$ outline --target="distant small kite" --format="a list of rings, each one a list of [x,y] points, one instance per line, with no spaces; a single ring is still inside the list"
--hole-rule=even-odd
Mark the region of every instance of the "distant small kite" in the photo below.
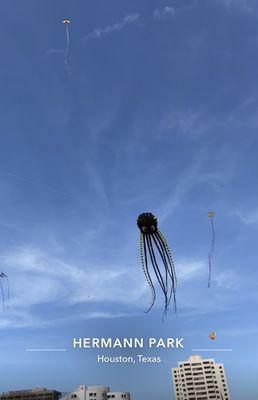
[[[209,271],[208,283],[208,287],[210,287],[211,283],[212,262],[212,260],[213,254],[215,242],[215,235],[213,219],[215,215],[215,212],[213,211],[209,211],[208,213],[208,217],[209,217],[211,222],[212,236],[211,244],[209,253],[208,253]]]
[[[9,306],[9,280],[7,275],[3,272],[1,272],[0,275],[0,284],[2,296],[3,306],[3,310],[6,311],[8,310]],[[5,296],[5,292],[3,282],[2,283],[1,278],[4,282],[5,279],[7,283],[7,298],[8,302],[6,307]]]
[[[215,340],[217,338],[217,334],[215,332],[211,332],[209,335],[209,337],[211,340]]]
[[[71,20],[67,19],[65,19],[61,22],[65,25],[66,29],[66,47],[64,57],[64,61],[68,74],[71,75],[71,72],[68,61],[68,57],[70,45],[69,27],[70,23],[71,25]]]

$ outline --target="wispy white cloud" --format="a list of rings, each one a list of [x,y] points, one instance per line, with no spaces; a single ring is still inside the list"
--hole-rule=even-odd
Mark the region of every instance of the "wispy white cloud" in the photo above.
[[[229,329],[223,329],[220,333],[224,336],[241,336],[245,337],[248,335],[256,335],[258,332],[258,328],[242,328],[238,326],[238,327],[233,328]]]
[[[218,264],[213,274],[212,286],[216,287],[216,291],[207,288],[208,270],[208,264],[207,260],[192,260],[183,259],[176,262],[178,281],[179,281],[177,299],[178,297],[178,305],[181,314],[185,315],[202,314],[217,312],[234,309],[236,306],[236,301],[235,296],[232,296],[232,292],[240,288],[241,284],[236,273],[231,270],[221,272]]]
[[[140,267],[135,269],[132,274],[132,266],[107,267],[92,265],[83,267],[70,264],[49,255],[38,249],[27,247],[28,248],[17,249],[2,256],[0,261],[5,268],[12,271],[10,278],[11,288],[11,295],[10,312],[5,313],[0,323],[0,329],[13,328],[24,328],[47,327],[59,323],[99,318],[119,318],[137,315],[148,307],[151,295],[150,291]],[[242,286],[237,274],[231,270],[215,273],[213,281],[217,288],[217,292],[210,292],[208,297],[206,284],[207,262],[202,260],[183,259],[176,260],[176,267],[179,284],[178,289],[178,304],[181,314],[203,313],[231,309],[236,306],[235,298],[231,293]],[[51,310],[58,310],[58,315],[49,313],[38,312],[38,308],[42,306]],[[157,296],[156,308],[163,308],[162,296]],[[66,309],[66,313],[60,313],[61,309]],[[111,309],[105,306],[113,304]],[[81,310],[87,305],[85,312]],[[206,301],[202,302],[205,296]]]
[[[140,13],[134,13],[132,14],[126,15],[123,19],[119,21],[114,24],[103,27],[98,27],[85,37],[83,39],[83,44],[90,40],[94,39],[98,39],[102,37],[122,30],[130,25],[137,23],[140,25]],[[176,10],[170,6],[166,6],[161,9],[155,9],[153,12],[153,20],[164,20],[170,18],[174,18],[176,14],[180,13],[189,9],[190,8],[179,9],[181,10]],[[50,49],[48,52],[52,54],[60,50]]]
[[[228,270],[223,271],[216,274],[214,278],[214,280],[219,288],[226,289],[235,290],[239,289],[240,285],[240,283],[238,275],[232,270],[228,269]]]
[[[215,0],[218,1],[224,5],[229,9],[233,11],[235,11],[243,13],[251,13],[254,11],[255,5],[256,4],[255,0]]]
[[[215,154],[219,161],[214,168],[207,167],[207,161],[210,156],[210,139],[219,128],[225,127],[225,121],[222,119],[214,118],[206,108],[204,107],[194,110],[177,110],[164,113],[164,116],[153,130],[153,135],[156,140],[170,144],[177,143],[180,136],[184,136],[184,139],[195,142],[203,135],[205,140],[188,168],[186,168],[176,177],[171,194],[164,198],[159,208],[159,215],[161,220],[165,219],[168,215],[181,205],[183,200],[193,189],[202,185],[213,189],[220,187],[221,183],[230,182],[236,175],[237,158],[233,150],[230,157],[228,147],[225,152],[223,148]]]
[[[5,270],[11,271],[9,275],[11,289],[10,310],[1,320],[0,328],[17,327],[44,327],[53,324],[57,319],[61,323],[72,319],[81,320],[97,318],[118,318],[138,313],[139,309],[143,310],[148,306],[150,291],[140,267],[135,266],[133,274],[131,265],[109,267],[101,265],[95,265],[77,266],[50,255],[39,249],[27,246],[22,248],[17,248],[1,256],[1,264]],[[181,285],[190,280],[195,280],[203,273],[204,267],[203,262],[182,259],[177,262],[176,268]],[[60,314],[58,318],[54,313],[52,318],[50,313],[46,315],[37,311],[39,306],[48,307],[53,311],[57,307],[59,311],[63,308],[73,310],[72,317],[70,313]],[[162,307],[162,295],[157,300],[157,307]],[[111,310],[102,306],[112,304],[117,305]],[[88,304],[87,309],[83,313],[81,306]]]
[[[167,6],[161,9],[155,9],[153,13],[153,15],[154,19],[158,19],[160,20],[168,18],[173,18],[175,16],[176,12],[174,8],[170,6]]]
[[[4,328],[12,326],[17,327],[45,326],[51,323],[51,313],[44,320],[44,315],[40,316],[34,309],[44,305],[52,308],[56,306],[61,308],[76,307],[83,304],[94,304],[94,310],[82,314],[80,306],[75,314],[77,319],[122,317],[124,313],[115,309],[113,312],[103,309],[101,304],[116,303],[121,306],[130,305],[137,308],[141,303],[144,308],[144,296],[148,289],[144,279],[140,279],[141,272],[139,267],[132,276],[131,268],[97,265],[77,266],[52,256],[37,248],[27,246],[27,247],[13,249],[0,257],[3,270],[8,271],[11,290],[10,304],[10,310],[1,321],[0,327]],[[60,322],[65,317],[60,316]]]
[[[3,174],[13,179],[24,183],[30,185],[40,188],[43,190],[46,190],[57,193],[71,199],[79,201],[81,200],[70,195],[70,194],[63,191],[55,187],[53,187],[43,183],[29,179],[28,178],[12,172],[5,170],[1,168],[0,170],[1,174]]]
[[[179,178],[178,181],[170,195],[164,200],[160,207],[159,216],[161,221],[168,217],[182,202],[185,196],[195,187],[201,183],[211,186],[216,182],[221,182],[222,179],[225,179],[226,174],[225,170],[218,171],[215,173],[209,172],[202,169],[204,161],[203,160],[203,154],[204,153],[200,152],[197,159],[190,168],[183,172]]]
[[[195,279],[201,276],[205,270],[205,263],[202,261],[183,260],[179,260],[177,264],[177,275],[178,279],[182,282],[185,282],[189,280]]]
[[[100,318],[104,319],[117,318],[122,318],[128,316],[128,313],[115,313],[100,311],[96,311],[98,312],[93,312],[84,314],[83,317],[86,319],[93,319]]]
[[[172,131],[174,135],[186,135],[190,137],[194,138],[198,137],[203,134],[206,133],[209,128],[209,124],[208,123],[207,118],[204,118],[204,112],[201,110],[186,110],[182,111],[174,111],[170,113],[165,117],[161,120],[160,124],[159,131],[162,136],[169,135]]]
[[[11,306],[27,307],[45,302],[51,302],[60,300],[70,304],[91,301],[112,301],[120,299],[123,292],[122,282],[126,277],[127,273],[124,267],[114,269],[108,268],[102,265],[90,265],[80,267],[67,263],[60,259],[51,256],[41,250],[30,247],[19,248],[1,257],[3,264],[15,273],[12,285],[15,296],[12,300]],[[140,297],[136,294],[143,292],[139,286],[136,291],[131,291],[131,296],[127,296],[126,302],[133,302]],[[106,290],[108,286],[113,287],[111,292]],[[30,296],[26,295],[30,292]]]
[[[59,49],[51,48],[47,50],[46,53],[47,56],[50,56],[54,54],[61,54],[65,52],[65,49]]]
[[[108,198],[103,179],[102,179],[100,174],[97,170],[94,164],[91,160],[90,155],[86,161],[85,159],[85,173],[87,174],[88,178],[89,181],[94,189],[95,193],[97,194],[98,198],[102,199],[102,204],[106,204],[105,205],[107,208],[109,204]]]
[[[2,315],[0,322],[0,329],[15,328],[17,329],[22,328],[34,328],[45,327],[49,325],[49,321],[39,316],[35,313],[25,310],[17,310],[10,309],[10,310]]]
[[[249,225],[250,224],[254,224],[254,225],[258,224],[258,209],[254,209],[254,210],[248,212],[240,211],[238,210],[234,212],[235,215],[241,219],[244,223]]]
[[[104,36],[111,34],[111,33],[120,31],[126,27],[139,21],[139,17],[140,17],[138,13],[134,13],[134,14],[127,15],[120,21],[112,25],[109,25],[105,27],[100,27],[96,29],[84,38],[83,41],[86,42],[89,40],[94,39],[98,39]]]

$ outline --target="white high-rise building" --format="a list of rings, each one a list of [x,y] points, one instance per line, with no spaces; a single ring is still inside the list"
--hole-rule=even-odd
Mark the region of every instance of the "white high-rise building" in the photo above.
[[[188,361],[178,362],[178,367],[172,369],[172,376],[174,387],[174,391],[176,400],[208,400],[212,399],[221,400],[230,400],[227,382],[223,365],[215,363],[214,359],[204,359],[197,355],[195,356],[190,356]]]

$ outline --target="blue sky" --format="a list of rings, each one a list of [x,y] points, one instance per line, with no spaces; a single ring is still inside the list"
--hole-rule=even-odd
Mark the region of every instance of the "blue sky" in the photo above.
[[[101,0],[92,1],[50,0],[3,0],[0,5],[2,20],[0,28],[1,57],[0,136],[0,250],[1,268],[10,278],[10,310],[0,314],[0,391],[46,385],[66,392],[81,384],[106,384],[117,390],[131,390],[134,399],[171,399],[170,368],[190,355],[192,348],[212,346],[207,336],[211,330],[218,332],[216,347],[232,347],[232,353],[215,353],[215,360],[224,363],[232,396],[236,400],[257,398],[257,336],[258,274],[257,270],[258,196],[257,150],[258,146],[258,5],[253,0],[143,0],[139,1]],[[165,324],[161,323],[162,307],[161,293],[154,310],[146,316],[144,312],[151,298],[139,261],[137,215],[145,211],[153,211],[172,249],[178,277],[178,316],[170,314]],[[95,360],[96,352],[71,351],[72,336],[185,336],[185,350],[162,353],[163,365],[141,366],[98,366]],[[207,288],[208,269],[207,258],[211,235],[208,210],[215,210],[216,239],[211,290]],[[71,18],[69,60],[71,76],[67,73],[64,62],[65,30],[61,22],[66,17]],[[68,347],[66,354],[25,353],[26,347],[54,347]]]

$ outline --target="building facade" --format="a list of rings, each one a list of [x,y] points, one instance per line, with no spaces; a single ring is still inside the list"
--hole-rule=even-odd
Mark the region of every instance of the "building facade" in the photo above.
[[[120,400],[130,400],[130,393],[126,392],[109,392],[107,395],[108,400],[109,399]]]
[[[110,388],[105,386],[92,386],[80,385],[79,387],[70,393],[65,396],[62,400],[107,400],[111,399],[116,400],[130,400],[130,393],[126,392],[110,392]]]
[[[27,390],[15,391],[11,391],[4,393],[0,393],[0,400],[59,400],[61,396],[61,393],[55,390],[50,390],[43,388],[34,388],[36,389]]]
[[[223,365],[215,363],[214,359],[202,359],[202,357],[195,355],[197,356],[192,356],[186,361],[178,362],[178,367],[172,369],[172,376],[175,396],[176,400],[226,400],[230,400],[229,392]]]
[[[80,385],[80,386],[67,395],[65,397],[63,400],[107,400],[107,393],[110,391],[109,387],[103,386],[92,386]]]

